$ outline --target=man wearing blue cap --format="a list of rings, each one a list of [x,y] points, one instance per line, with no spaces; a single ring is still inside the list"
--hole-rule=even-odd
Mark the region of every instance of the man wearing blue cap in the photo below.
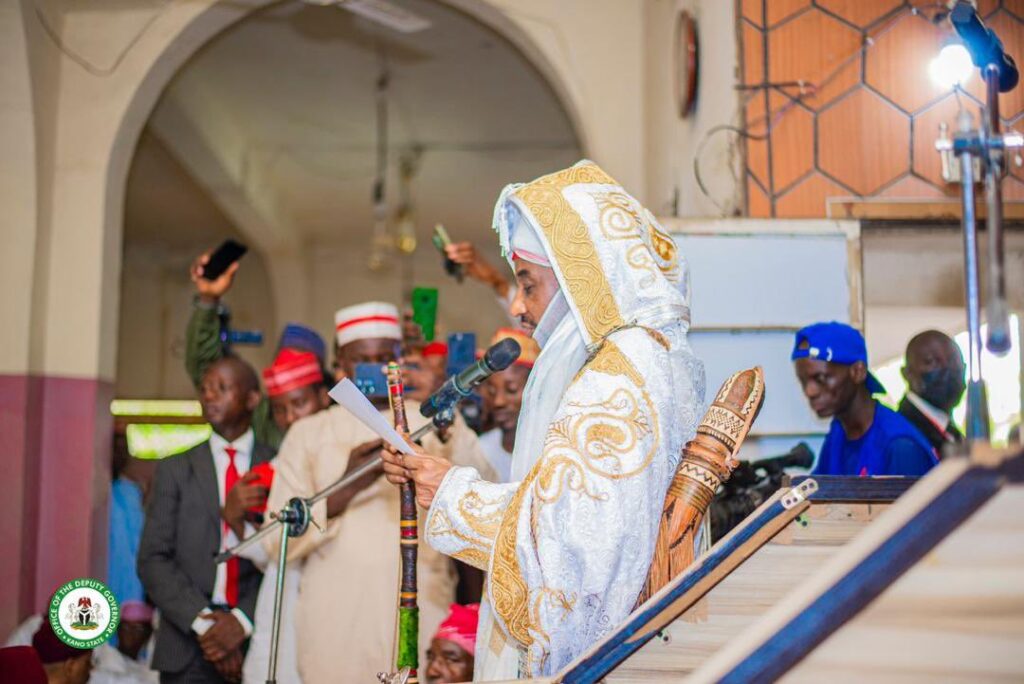
[[[797,333],[792,358],[798,378],[812,409],[820,418],[833,417],[831,425],[813,474],[867,476],[890,475],[921,476],[938,462],[930,443],[910,422],[894,411],[874,400],[873,395],[885,392],[884,387],[868,370],[866,344],[860,331],[838,321],[809,325]]]

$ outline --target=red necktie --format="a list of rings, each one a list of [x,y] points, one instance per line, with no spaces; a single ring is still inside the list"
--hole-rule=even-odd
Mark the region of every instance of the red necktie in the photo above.
[[[237,606],[238,596],[238,587],[239,563],[238,558],[231,558],[226,565],[226,579],[225,596],[227,604],[232,607]],[[224,491],[226,500],[227,494],[235,485],[239,478],[239,474],[234,461],[237,451],[235,447],[229,445],[224,449],[229,459],[229,463],[225,473]],[[228,525],[224,523],[224,535],[228,532]]]

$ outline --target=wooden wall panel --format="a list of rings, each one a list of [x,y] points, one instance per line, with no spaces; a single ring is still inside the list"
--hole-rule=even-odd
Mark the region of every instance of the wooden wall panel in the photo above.
[[[976,113],[985,92],[979,77],[973,74],[960,95],[933,85],[926,70],[931,59],[950,36],[947,22],[933,22],[941,4],[924,0],[737,0],[747,133],[765,138],[745,141],[747,215],[755,217],[825,217],[828,197],[907,199],[938,199],[957,195],[957,187],[944,185],[934,144],[940,122],[953,128],[960,105]],[[1024,60],[1024,0],[979,0],[979,10],[1018,61]],[[1024,88],[1019,87],[1000,100],[1006,124],[1024,126]],[[1014,167],[1006,188],[1007,200],[1024,194],[1024,169]]]

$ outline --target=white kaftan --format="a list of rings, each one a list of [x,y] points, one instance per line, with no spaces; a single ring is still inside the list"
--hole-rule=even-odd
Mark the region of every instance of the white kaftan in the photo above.
[[[692,438],[703,407],[704,375],[685,338],[689,323],[684,265],[671,239],[662,232],[648,212],[591,162],[582,163],[502,194],[513,209],[496,211],[503,244],[508,246],[510,223],[536,231],[550,260],[571,313],[556,321],[542,320],[535,336],[542,348],[524,395],[509,484],[489,482],[471,467],[452,467],[438,490],[426,520],[426,539],[435,549],[489,571],[477,640],[475,680],[553,675],[628,617],[647,576],[667,489],[686,441]]]

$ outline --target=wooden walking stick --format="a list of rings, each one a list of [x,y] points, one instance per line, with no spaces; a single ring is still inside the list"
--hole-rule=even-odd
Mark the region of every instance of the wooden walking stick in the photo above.
[[[414,483],[410,481],[400,486],[401,505],[400,534],[401,566],[401,582],[399,594],[396,672],[391,679],[381,680],[417,684],[419,626],[418,621],[417,586],[418,525],[415,489]],[[399,365],[392,361],[388,364],[387,377],[390,403],[396,429],[405,434],[409,432],[404,403],[404,388]]]
[[[682,458],[667,493],[652,562],[645,585],[637,600],[637,607],[667,584],[693,562],[696,535],[718,487],[729,478],[737,463],[735,458],[763,403],[765,390],[763,369],[756,367],[733,374],[722,386],[697,429],[695,438],[685,445]]]

